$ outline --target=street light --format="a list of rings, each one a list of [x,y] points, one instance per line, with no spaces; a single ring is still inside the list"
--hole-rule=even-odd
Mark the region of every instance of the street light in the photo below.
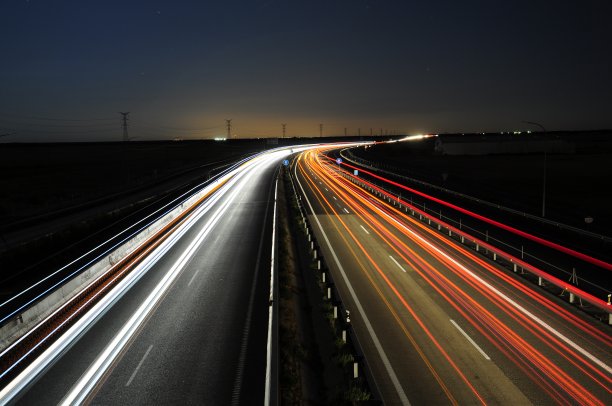
[[[544,150],[544,163],[542,191],[542,216],[544,219],[545,215],[545,209],[546,191],[546,187],[547,165],[547,153],[545,148]],[[541,129],[543,133],[547,133],[545,127],[541,124],[536,122],[528,121],[523,121],[523,123],[525,123],[537,126]]]

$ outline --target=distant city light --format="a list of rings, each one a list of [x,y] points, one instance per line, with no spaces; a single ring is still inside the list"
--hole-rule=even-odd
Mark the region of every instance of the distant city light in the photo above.
[[[227,138],[225,137],[216,137],[215,136],[214,141],[226,141]]]

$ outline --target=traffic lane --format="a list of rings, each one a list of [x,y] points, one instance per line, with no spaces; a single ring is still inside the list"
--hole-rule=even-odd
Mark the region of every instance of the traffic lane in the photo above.
[[[102,351],[165,275],[167,271],[178,259],[182,255],[189,243],[211,219],[222,200],[212,205],[208,212],[204,213],[170,249],[121,297],[75,342],[27,388],[25,392],[21,394],[18,400],[19,404],[37,404],[42,398],[46,404],[57,404]]]
[[[521,403],[527,401],[518,390],[494,364],[484,358],[459,332],[450,322],[451,318],[428,293],[423,291],[413,275],[404,273],[388,257],[388,250],[381,242],[370,236],[365,238],[364,246],[368,252],[384,270],[385,275],[426,325],[431,333],[431,337],[416,323],[414,317],[398,299],[394,292],[373,267],[361,261],[350,251],[359,249],[350,242],[344,241],[333,225],[334,218],[320,216],[319,220],[324,228],[336,253],[342,262],[353,288],[367,313],[382,345],[385,350],[409,400],[415,402],[445,403],[450,401],[477,402],[476,396],[460,377],[432,341],[432,337],[436,339],[453,360],[466,375],[468,380],[473,381],[477,391],[487,402],[500,403]],[[381,388],[385,401],[393,403],[390,399],[396,398],[395,390],[386,383],[386,388]],[[350,225],[352,216],[343,216],[343,220]],[[355,325],[356,332],[362,337],[361,330]],[[334,280],[338,286],[342,284],[336,276]],[[360,319],[352,317],[353,324]],[[382,372],[379,366],[377,376]]]
[[[555,330],[572,339],[594,348],[594,351],[605,357],[606,348],[601,352],[601,340],[595,342],[590,335],[585,335],[571,324],[568,319],[580,318],[580,323],[588,325],[588,329],[601,328],[589,319],[585,320],[582,314],[564,304],[554,303],[548,299],[551,309],[546,308],[542,306],[542,298],[538,292],[534,291],[533,286],[525,285],[523,281],[517,281],[516,275],[497,269],[498,265],[477,255],[456,242],[407,216],[402,210],[400,214],[395,211],[395,215],[401,214],[403,223],[422,237],[437,246],[436,258],[440,258],[441,253],[456,262],[452,268],[456,268],[458,264],[463,266],[475,274],[480,285],[487,284],[507,295],[511,301],[515,299],[526,306],[529,313],[541,314],[558,326]],[[394,227],[388,227],[395,223],[388,221],[387,216],[382,216],[368,206],[367,211],[371,211],[380,220],[387,221],[387,226],[397,238],[403,239],[407,238]],[[396,210],[394,206],[381,202],[376,205],[384,204],[387,210]],[[458,279],[457,273],[451,273],[449,277]],[[604,336],[605,332],[597,331],[598,336]],[[469,271],[461,271],[460,274],[466,275]],[[499,297],[495,297],[494,301],[500,301]],[[537,301],[531,296],[537,296]]]
[[[493,315],[488,320],[496,319],[508,327],[505,334],[518,334],[523,343],[517,344],[516,338],[509,341],[511,345],[532,346],[532,352],[515,353],[514,358],[524,358],[524,364],[530,364],[536,356],[551,361],[538,380],[551,382],[573,380],[571,384],[561,383],[559,389],[565,384],[563,391],[584,391],[578,387],[583,387],[600,399],[607,398],[607,389],[605,376],[600,376],[587,368],[588,374],[579,366],[584,361],[594,366],[595,370],[599,370],[599,363],[610,365],[609,340],[595,340],[593,336],[585,334],[568,322],[568,317],[583,317],[580,313],[562,303],[551,311],[528,295],[532,288],[513,278],[508,278],[517,285],[512,286],[508,279],[502,280],[490,270],[498,265],[489,261],[476,258],[479,263],[470,262],[463,257],[465,267],[486,282],[478,282],[481,286],[485,283],[491,285],[490,292],[496,289],[501,293],[494,293],[492,297],[475,290],[469,284],[470,278],[462,279],[455,273],[443,272],[457,283],[455,291],[466,292],[466,297],[475,299],[486,308],[475,313],[479,315],[489,313]],[[527,375],[519,371],[520,367],[501,353],[498,362],[505,365],[504,370],[518,382],[537,399],[544,393],[544,387],[536,387],[532,379],[527,379]],[[465,249],[457,243],[450,240],[434,231],[433,239],[439,241],[438,246],[447,251],[447,255],[462,258],[457,249]],[[499,304],[512,303],[510,311],[501,309]],[[435,269],[444,270],[444,264],[432,262]],[[563,372],[555,377],[550,372],[559,367]],[[586,322],[587,328],[602,328],[591,322]],[[609,373],[609,367],[603,366],[599,372]],[[503,276],[508,277],[503,271],[492,269]],[[445,288],[448,283],[438,283],[439,287]],[[482,341],[486,343],[488,339],[483,336]],[[590,355],[595,357],[594,361],[589,360]],[[604,335],[599,329],[596,334]],[[474,257],[468,251],[466,255]],[[556,307],[559,303],[550,303]],[[567,348],[560,347],[567,343]],[[497,348],[492,351],[500,352]],[[583,349],[589,354],[584,354]]]
[[[63,398],[73,385],[107,345],[164,276],[166,272],[178,259],[183,253],[189,244],[201,230],[223,200],[220,200],[191,227],[181,239],[122,297],[75,343],[28,388],[17,401],[21,404],[40,404],[42,398],[45,404],[56,404]],[[262,198],[263,191],[252,198]]]
[[[544,355],[548,358],[553,360],[556,362],[567,363],[567,360],[561,359],[563,358],[559,353],[554,353],[550,350],[545,347],[542,351]],[[542,390],[537,388],[533,388],[533,382],[527,382],[523,382],[525,389],[529,388],[528,392],[532,393],[536,399],[540,397]],[[533,337],[530,337],[530,333],[526,332],[524,328],[522,328],[522,336],[529,337],[527,340],[529,342],[534,342]],[[504,368],[505,371],[510,371],[510,375],[514,377],[516,375],[512,369],[516,370],[516,365],[509,365],[509,369]],[[573,375],[577,381],[584,380],[584,374],[577,373]],[[593,387],[593,383],[591,381],[590,386],[596,393],[598,389],[601,390],[601,388]],[[463,282],[464,286],[460,287],[461,291],[469,288]],[[573,369],[570,365],[566,365],[569,372]],[[522,380],[525,381],[525,376],[518,374],[519,378],[522,378]],[[603,395],[605,399],[605,394],[600,393],[600,396]],[[588,382],[586,383],[582,382],[588,386],[589,386]],[[487,301],[487,299],[484,299],[485,304]],[[471,264],[471,267],[474,267],[474,264]],[[444,301],[440,304],[444,305]],[[483,336],[483,340],[487,341],[486,340]],[[520,331],[521,327],[517,330]],[[505,357],[499,357],[502,359]]]
[[[262,228],[266,210],[270,211],[269,199],[252,203],[245,201],[246,193],[216,233],[213,243],[202,245],[188,266],[93,397],[92,404],[229,404],[236,399],[263,400],[265,365],[265,343],[267,331],[267,289],[270,255],[269,245],[260,243],[271,239],[271,221]],[[242,381],[249,384],[238,384],[237,375],[243,339],[248,339]],[[245,338],[245,325],[253,282],[256,282],[254,305],[247,338]],[[257,281],[253,279],[258,264]],[[266,189],[254,183],[253,188]]]

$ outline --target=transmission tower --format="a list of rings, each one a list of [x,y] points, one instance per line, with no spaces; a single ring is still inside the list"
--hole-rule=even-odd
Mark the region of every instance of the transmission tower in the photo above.
[[[122,121],[123,137],[123,141],[125,142],[129,141],[128,132],[128,123],[127,125],[128,118],[128,114],[129,116],[130,112],[120,112],[118,113],[122,115]]]
[[[319,127],[320,137],[324,136],[323,135],[323,124],[319,124]]]
[[[286,125],[287,125],[286,123],[282,123],[282,137],[285,138],[286,134]]]
[[[230,139],[231,137],[232,123],[231,125],[232,119],[226,119],[225,122],[226,120],[227,135],[227,139]]]

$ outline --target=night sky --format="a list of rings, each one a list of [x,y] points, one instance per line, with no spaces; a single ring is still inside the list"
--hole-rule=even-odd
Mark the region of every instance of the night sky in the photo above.
[[[136,139],[208,138],[225,135],[224,120],[232,117],[236,136],[281,136],[281,123],[287,123],[287,136],[318,135],[320,122],[324,124],[324,135],[355,134],[360,126],[363,135],[371,130],[400,133],[491,131],[538,129],[523,121],[536,121],[550,130],[612,128],[612,1],[512,1],[308,0],[126,1],[2,0],[0,7],[0,131],[0,142],[121,140],[120,111],[130,111],[130,136]]]

